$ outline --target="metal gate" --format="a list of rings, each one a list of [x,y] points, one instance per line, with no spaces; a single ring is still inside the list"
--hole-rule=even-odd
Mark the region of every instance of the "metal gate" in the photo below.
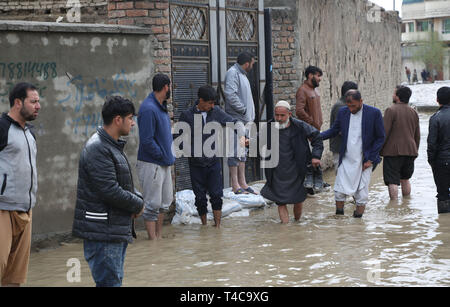
[[[264,86],[265,73],[264,62],[264,47],[264,35],[263,31],[264,23],[263,0],[170,0],[170,15],[172,67],[174,118],[177,122],[180,114],[193,105],[197,98],[198,87],[209,83],[221,92],[227,69],[236,62],[237,55],[245,49],[257,57],[258,63],[249,75],[251,85],[254,98],[257,121],[260,117],[260,109],[259,98]],[[175,180],[176,190],[191,189],[191,185],[187,158],[178,158],[175,163]],[[257,159],[253,159],[248,165],[248,181],[261,179]],[[224,184],[228,187],[228,169],[224,162]]]
[[[228,69],[236,63],[237,56],[242,52],[246,51],[255,56],[255,64],[252,70],[248,74],[248,78],[251,86],[255,108],[255,123],[259,124],[261,117],[261,111],[262,103],[260,103],[261,94],[264,87],[265,71],[264,46],[264,8],[262,0],[225,0],[225,7],[226,33],[226,68]],[[262,179],[262,175],[260,167],[260,162],[258,158],[248,158],[246,165],[246,178],[248,182],[256,181]]]
[[[209,0],[192,0],[188,1],[170,1],[171,41],[173,93],[174,118],[177,122],[181,113],[191,107],[197,99],[197,92],[199,87],[211,83],[211,55],[210,36],[211,32],[210,25],[211,10]],[[177,191],[185,189],[191,189],[188,161],[186,157],[176,159],[175,166],[175,186]]]

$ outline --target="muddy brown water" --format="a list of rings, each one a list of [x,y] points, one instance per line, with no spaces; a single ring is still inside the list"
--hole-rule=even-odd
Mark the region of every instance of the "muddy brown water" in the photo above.
[[[210,226],[190,225],[168,225],[164,227],[164,239],[156,242],[147,241],[145,233],[141,232],[138,239],[128,247],[125,264],[125,275],[122,286],[290,286],[450,286],[450,214],[438,216],[436,207],[435,188],[431,170],[426,161],[426,142],[429,114],[420,114],[422,136],[419,156],[416,161],[416,169],[412,180],[412,195],[408,198],[400,197],[398,202],[389,201],[388,191],[382,180],[382,167],[378,167],[372,175],[369,202],[363,219],[352,219],[354,204],[346,203],[345,216],[339,218],[335,216],[334,196],[331,190],[306,200],[301,222],[292,221],[287,225],[280,225],[276,205],[250,212],[250,217],[224,219],[222,228],[217,230]],[[95,286],[83,254],[82,244],[75,243],[51,250],[31,254],[27,286]],[[73,276],[73,259],[78,259],[80,264],[79,282],[69,282]],[[333,184],[335,174],[331,170],[325,174],[326,181]],[[292,210],[290,205],[290,215],[292,220]]]

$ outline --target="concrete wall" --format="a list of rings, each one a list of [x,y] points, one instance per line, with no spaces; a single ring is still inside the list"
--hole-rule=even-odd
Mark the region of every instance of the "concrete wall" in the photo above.
[[[100,23],[106,23],[107,19],[107,0],[0,0],[0,13],[1,19],[18,20],[56,22],[58,19],[62,22]]]
[[[295,92],[304,80],[303,74],[306,67],[312,65],[322,68],[324,74],[319,89],[324,119],[323,129],[328,129],[330,113],[332,106],[340,96],[341,84],[347,80],[358,82],[365,103],[379,108],[383,111],[391,104],[393,91],[396,85],[401,83],[402,63],[400,44],[401,32],[400,20],[395,12],[388,12],[363,0],[338,0],[334,1],[320,0],[313,1],[303,0],[292,1],[288,0],[265,0],[265,7],[272,7],[274,71],[274,101],[290,98],[291,104],[295,105]],[[332,158],[328,150],[328,140],[325,144],[324,163],[329,166]]]
[[[87,139],[96,131],[96,127],[102,124],[101,117],[101,109],[106,95],[120,95],[131,99],[137,109],[150,90],[149,81],[154,71],[150,30],[124,26],[66,25],[50,23],[0,22],[0,112],[9,111],[8,91],[18,81],[29,81],[39,88],[42,109],[38,118],[33,123],[37,137],[38,198],[33,214],[33,236],[61,231],[70,231],[73,219],[73,212],[75,204],[79,154]],[[138,136],[136,126],[128,139],[126,150],[133,167],[136,163]],[[140,184],[135,180],[136,188]]]

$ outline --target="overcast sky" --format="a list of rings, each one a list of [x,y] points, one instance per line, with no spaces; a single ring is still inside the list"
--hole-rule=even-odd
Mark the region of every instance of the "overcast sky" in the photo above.
[[[368,0],[386,9],[387,10],[393,10],[393,6],[394,0]],[[401,17],[401,10],[402,0],[395,0],[395,10],[399,11]]]

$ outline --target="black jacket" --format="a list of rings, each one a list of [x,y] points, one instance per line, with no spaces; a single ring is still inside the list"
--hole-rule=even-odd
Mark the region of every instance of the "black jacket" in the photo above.
[[[130,242],[135,235],[132,214],[141,213],[144,203],[138,192],[134,188],[131,170],[126,156],[123,150],[126,141],[116,141],[102,128],[98,128],[97,132],[87,142],[80,156],[76,206],[73,227],[73,235],[88,240],[108,242]]]
[[[291,144],[294,151],[296,163],[300,174],[306,174],[307,164],[310,164],[312,158],[321,159],[323,150],[323,142],[320,133],[317,129],[303,121],[291,117],[290,120],[291,124],[295,129],[295,133],[291,138]],[[272,149],[271,129],[274,129],[271,124],[274,120],[268,121],[267,144],[268,149]],[[264,168],[268,186],[272,184],[272,177],[274,168]],[[312,153],[308,141],[310,140],[312,148]],[[272,157],[267,157],[266,160],[268,160]]]
[[[194,138],[195,134],[194,123],[194,115],[198,115],[201,120],[202,126],[202,149],[207,139],[214,135],[213,133],[203,133],[203,128],[206,126],[202,118],[202,112],[197,109],[198,100],[194,106],[185,111],[180,115],[179,122],[185,122],[190,125],[191,133],[190,137],[191,145],[191,149],[189,161],[190,164],[201,167],[207,167],[212,165],[217,162],[221,158],[217,157],[206,157],[202,151],[202,157],[194,157]],[[207,111],[206,124],[212,122],[216,122],[225,127],[227,123],[237,123],[238,121],[223,111],[219,106],[216,106],[208,112]],[[211,147],[214,149],[216,144]],[[181,134],[177,134],[176,138],[177,137]],[[218,132],[212,130],[216,133]],[[225,139],[225,134],[223,136]]]
[[[431,166],[437,165],[443,163],[450,162],[450,105],[444,105],[430,118],[429,125],[429,132],[427,141],[428,145],[427,151],[428,155],[428,161]]]

